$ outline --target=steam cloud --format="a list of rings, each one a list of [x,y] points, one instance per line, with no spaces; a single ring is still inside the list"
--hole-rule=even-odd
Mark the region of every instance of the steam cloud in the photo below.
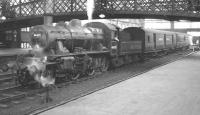
[[[94,1],[95,2],[94,0],[87,0],[87,12],[88,20],[92,20],[92,16],[94,11],[95,5]]]

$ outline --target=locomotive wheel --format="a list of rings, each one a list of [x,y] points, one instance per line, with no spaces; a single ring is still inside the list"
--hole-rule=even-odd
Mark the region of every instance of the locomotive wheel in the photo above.
[[[106,58],[103,58],[102,60],[101,71],[104,72],[108,70],[109,66],[109,64]]]
[[[55,78],[55,71],[51,70],[46,70],[45,72],[47,77]]]
[[[9,69],[8,65],[6,64],[4,64],[1,69],[2,69],[3,72],[7,72]]]
[[[125,64],[124,61],[123,57],[120,57],[119,60],[120,65],[118,66],[121,66]]]
[[[77,80],[81,75],[81,73],[73,71],[74,72],[70,72],[69,75],[70,80]]]
[[[87,75],[91,76],[95,74],[95,70],[91,68],[92,69],[87,69],[86,72]]]
[[[124,64],[128,64],[132,63],[132,61],[131,56],[128,56],[128,55],[124,57]]]
[[[28,78],[30,77],[29,72],[25,69],[21,70],[18,70],[17,72],[18,82],[23,86],[27,86],[29,84],[30,80]]]
[[[111,60],[112,62],[112,66],[115,67],[119,67],[120,65],[120,63],[118,59],[116,58],[115,58]]]

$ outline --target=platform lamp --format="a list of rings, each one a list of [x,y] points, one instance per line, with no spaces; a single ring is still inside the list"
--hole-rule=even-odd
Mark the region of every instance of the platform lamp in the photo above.
[[[105,14],[99,14],[100,19],[101,18],[105,18],[106,17]]]
[[[6,20],[6,17],[5,16],[1,16],[0,19],[2,21]]]

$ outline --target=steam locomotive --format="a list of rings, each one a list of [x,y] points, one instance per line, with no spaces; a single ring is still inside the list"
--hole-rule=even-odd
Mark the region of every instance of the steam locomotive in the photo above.
[[[30,43],[33,48],[31,55],[24,57],[18,63],[19,67],[17,73],[18,79],[20,84],[26,85],[34,81],[39,81],[43,78],[49,78],[55,80],[61,78],[68,78],[72,80],[76,80],[83,75],[92,75],[98,71],[102,72],[107,71],[110,67],[115,68],[136,61],[143,61],[145,56],[154,55],[158,53],[164,53],[175,50],[180,49],[187,49],[189,46],[188,35],[183,33],[172,32],[156,30],[152,30],[144,29],[136,27],[132,27],[121,29],[117,26],[112,24],[99,22],[90,22],[82,26],[80,20],[74,19],[67,25],[63,23],[59,23],[55,26],[43,25],[39,25],[34,27],[31,32],[31,43]]]

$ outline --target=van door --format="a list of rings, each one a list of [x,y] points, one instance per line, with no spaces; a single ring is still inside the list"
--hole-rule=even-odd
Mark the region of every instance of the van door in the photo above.
[[[153,33],[153,37],[154,45],[154,49],[156,49],[156,35],[157,34]]]
[[[166,34],[164,34],[164,46],[166,49]]]

